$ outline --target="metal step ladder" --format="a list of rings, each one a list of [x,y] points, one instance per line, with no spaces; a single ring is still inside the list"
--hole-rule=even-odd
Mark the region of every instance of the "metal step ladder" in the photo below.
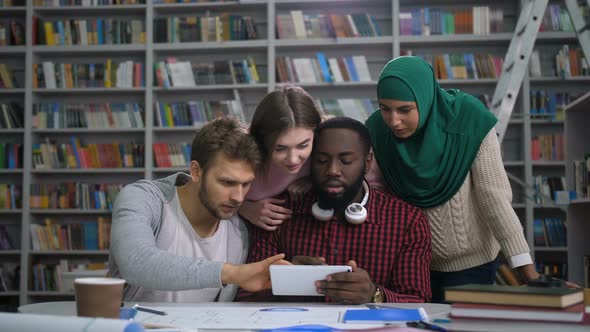
[[[502,73],[496,87],[492,100],[490,110],[495,114],[498,119],[496,129],[500,142],[502,142],[521,86],[526,73],[529,69],[528,64],[548,2],[548,0],[531,0],[523,3],[513,36],[503,63]]]
[[[529,69],[528,65],[542,20],[548,4],[548,0],[526,0],[523,4],[515,30],[514,34],[505,57],[501,75],[495,90],[490,109],[498,119],[496,128],[501,143],[503,139],[524,77]],[[590,13],[590,0],[564,0],[585,58],[590,60],[590,24],[588,15],[583,15]]]

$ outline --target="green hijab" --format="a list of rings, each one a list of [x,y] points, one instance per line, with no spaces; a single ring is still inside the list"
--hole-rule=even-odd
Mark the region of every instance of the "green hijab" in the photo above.
[[[416,102],[420,118],[416,132],[410,137],[403,139],[397,138],[384,121],[379,111],[374,112],[365,123],[370,131],[375,157],[386,182],[394,193],[405,201],[420,207],[435,207],[447,201],[456,194],[464,182],[484,138],[493,127],[497,120],[477,98],[457,90],[444,90],[437,84],[432,67],[420,58],[408,56],[404,56],[389,61],[380,74],[378,85],[378,98],[383,99],[393,99]]]

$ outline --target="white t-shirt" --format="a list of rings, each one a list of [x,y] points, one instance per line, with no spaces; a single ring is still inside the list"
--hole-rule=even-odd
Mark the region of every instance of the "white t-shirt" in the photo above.
[[[214,234],[207,238],[201,238],[195,231],[183,212],[176,192],[174,197],[169,203],[164,205],[164,215],[160,231],[156,240],[156,244],[158,248],[176,256],[181,256],[191,258],[205,258],[211,261],[216,261],[227,262],[228,241],[242,241],[238,238],[228,239],[229,234],[240,234],[235,232],[228,232],[228,227],[234,227],[232,223],[226,220],[220,220],[218,228]],[[134,300],[139,300],[147,302],[211,302],[215,301],[221,288],[211,288],[177,291],[151,290],[145,288],[135,296]]]

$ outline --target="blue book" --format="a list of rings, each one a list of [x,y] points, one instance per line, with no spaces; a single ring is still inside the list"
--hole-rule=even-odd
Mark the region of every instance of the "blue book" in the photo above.
[[[318,51],[317,55],[318,63],[319,63],[322,74],[324,81],[324,82],[328,82],[331,83],[332,81],[332,77],[330,72],[328,63],[324,54]]]
[[[418,321],[427,320],[428,316],[423,308],[411,309],[388,308],[386,309],[357,309],[347,310],[344,315],[343,320],[344,323],[384,323],[399,322]]]

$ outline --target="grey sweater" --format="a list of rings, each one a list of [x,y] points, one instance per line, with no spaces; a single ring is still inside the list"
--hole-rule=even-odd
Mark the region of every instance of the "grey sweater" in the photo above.
[[[109,275],[126,279],[127,285],[124,292],[124,300],[132,300],[142,288],[175,291],[208,288],[222,288],[218,298],[220,302],[233,300],[237,290],[236,284],[223,287],[221,280],[221,270],[224,262],[215,262],[204,259],[196,259],[173,255],[157,247],[156,240],[162,223],[164,206],[174,198],[175,188],[188,182],[189,176],[183,173],[178,173],[168,177],[152,181],[142,180],[126,186],[118,195],[114,205],[109,261]],[[236,227],[229,227],[227,232],[238,232],[237,237],[242,239],[236,243],[228,243],[227,262],[235,264],[244,263],[247,257],[248,245],[248,230],[239,217],[235,216],[228,221]]]

